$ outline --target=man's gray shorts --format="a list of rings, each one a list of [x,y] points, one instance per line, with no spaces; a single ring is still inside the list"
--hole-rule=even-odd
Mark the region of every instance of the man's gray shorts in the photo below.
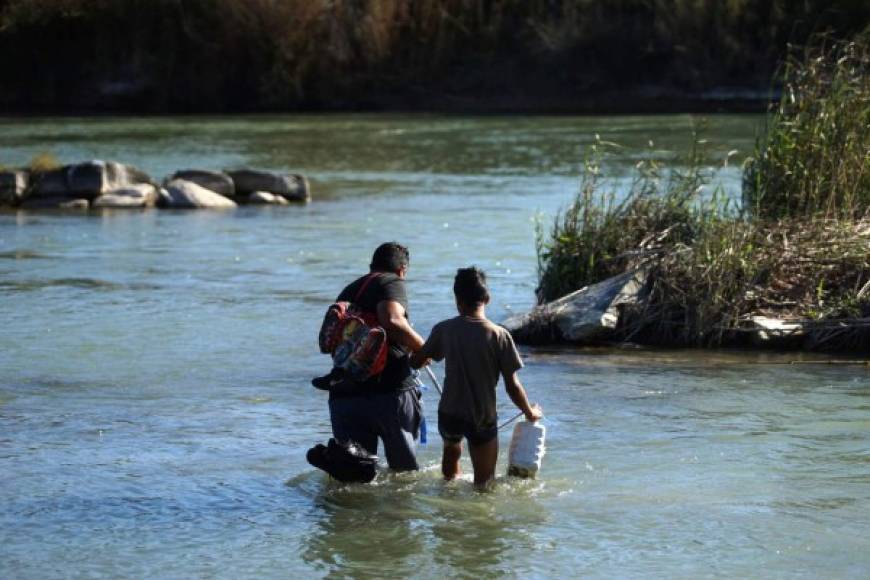
[[[383,441],[386,458],[390,468],[397,470],[415,470],[419,468],[416,456],[416,447],[423,415],[421,393],[415,388],[404,390],[355,396],[332,397],[329,402],[330,416],[334,438],[341,440],[352,439],[373,454],[377,454],[378,436]]]

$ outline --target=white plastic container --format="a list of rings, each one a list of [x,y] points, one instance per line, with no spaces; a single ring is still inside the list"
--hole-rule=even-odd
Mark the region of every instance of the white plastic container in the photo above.
[[[541,467],[542,459],[545,453],[545,438],[546,428],[539,422],[531,422],[523,420],[515,425],[510,445],[508,475],[526,478],[534,478]]]

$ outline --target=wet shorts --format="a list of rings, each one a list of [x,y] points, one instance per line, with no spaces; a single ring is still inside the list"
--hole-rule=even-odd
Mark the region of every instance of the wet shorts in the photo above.
[[[481,429],[476,427],[472,422],[438,412],[438,423],[439,433],[446,443],[455,443],[459,442],[464,438],[468,439],[469,444],[474,445],[480,445],[489,442],[497,436],[497,424],[495,423],[488,427]]]

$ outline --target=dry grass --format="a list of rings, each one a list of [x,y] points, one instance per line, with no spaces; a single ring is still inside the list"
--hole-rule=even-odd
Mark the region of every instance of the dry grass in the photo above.
[[[44,173],[59,168],[63,165],[54,154],[50,152],[41,152],[34,156],[30,161],[27,166],[29,170],[34,173]]]

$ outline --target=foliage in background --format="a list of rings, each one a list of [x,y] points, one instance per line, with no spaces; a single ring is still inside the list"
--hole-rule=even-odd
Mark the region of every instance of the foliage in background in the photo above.
[[[851,41],[831,41],[827,38],[789,57],[784,67],[782,98],[770,117],[768,129],[756,147],[755,160],[747,165],[744,177],[744,204],[749,211],[761,218],[799,217],[858,218],[870,211],[870,33],[866,33]]]
[[[554,98],[566,103],[608,90],[612,98],[599,102],[603,106],[629,89],[641,91],[666,87],[676,91],[705,91],[720,87],[764,88],[788,41],[802,43],[813,31],[826,27],[846,36],[870,22],[870,5],[860,0],[498,0],[111,0],[0,0],[0,106],[79,108],[107,106],[157,111],[184,111],[382,107],[461,104],[472,98],[487,106],[504,98],[527,99],[527,108],[541,107]]]

